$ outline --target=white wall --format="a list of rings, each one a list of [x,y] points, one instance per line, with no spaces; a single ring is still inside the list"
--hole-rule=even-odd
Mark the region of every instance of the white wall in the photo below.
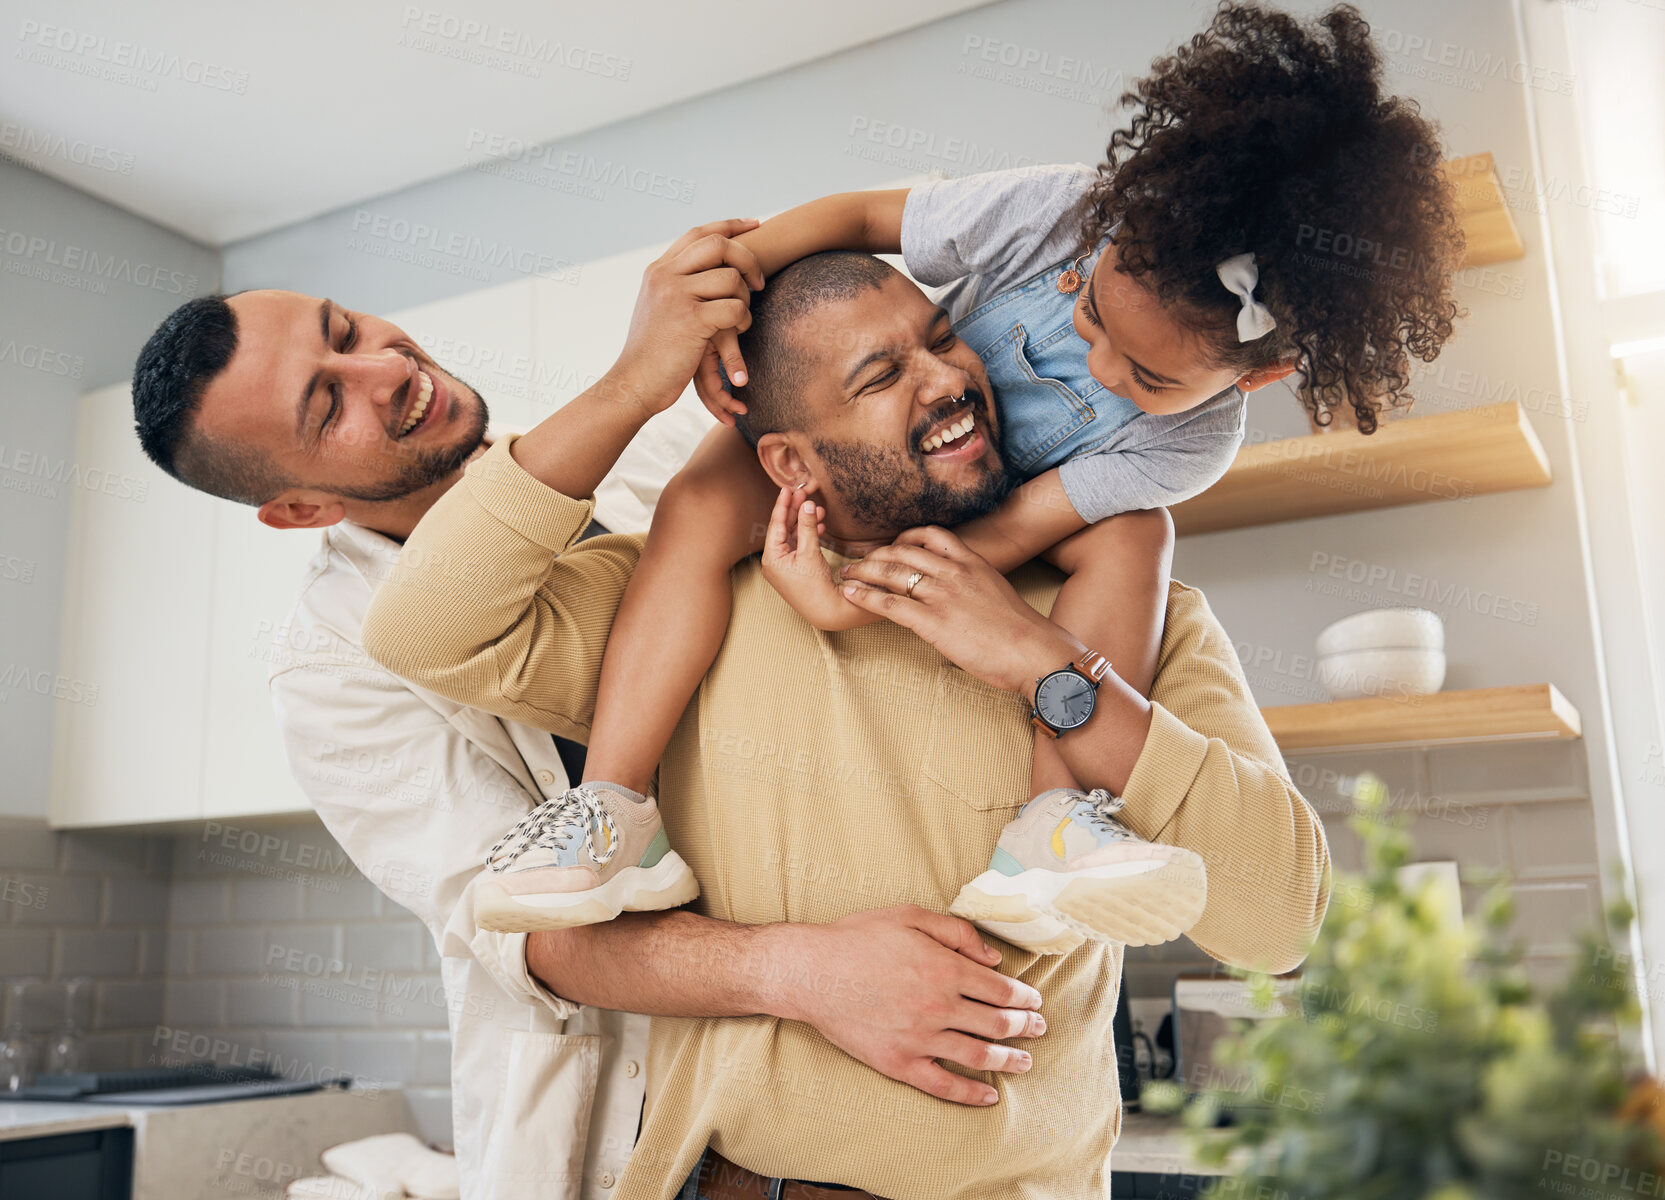
[[[77,398],[90,388],[128,378],[138,349],[157,323],[181,301],[215,289],[220,263],[217,253],[21,166],[0,162],[0,565],[0,778],[0,814],[41,816],[46,810],[52,729],[57,711],[65,705],[96,704],[98,682],[61,673],[58,654],[70,509],[77,496],[91,504],[145,507],[149,495],[134,477],[106,458],[79,459],[74,446]]]

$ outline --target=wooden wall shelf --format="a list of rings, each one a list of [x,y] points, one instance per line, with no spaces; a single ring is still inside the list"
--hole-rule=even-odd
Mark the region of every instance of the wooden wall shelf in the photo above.
[[[1443,692],[1403,700],[1378,698],[1262,708],[1262,714],[1282,751],[1286,754],[1495,741],[1571,739],[1581,737],[1581,714],[1552,684],[1541,684]]]
[[[1466,240],[1464,267],[1482,266],[1525,257],[1525,246],[1508,205],[1490,152],[1445,161],[1440,165],[1456,191],[1459,207],[1459,218]]]
[[[1384,422],[1374,435],[1345,430],[1243,446],[1226,474],[1207,491],[1170,509],[1180,536],[1315,517],[1401,506],[1548,485],[1552,477],[1547,455],[1519,404],[1504,403],[1437,415]]]

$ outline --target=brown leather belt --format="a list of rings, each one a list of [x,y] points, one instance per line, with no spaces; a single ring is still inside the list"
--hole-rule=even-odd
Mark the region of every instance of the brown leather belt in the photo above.
[[[787,1181],[777,1194],[770,1191],[771,1180],[730,1162],[709,1148],[701,1163],[698,1193],[709,1200],[769,1200],[776,1194],[783,1200],[883,1200],[864,1190],[799,1181]]]

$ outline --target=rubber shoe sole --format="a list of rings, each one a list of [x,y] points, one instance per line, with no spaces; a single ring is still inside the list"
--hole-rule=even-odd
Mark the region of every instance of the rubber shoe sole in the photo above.
[[[476,886],[475,919],[479,928],[504,933],[548,931],[606,922],[626,911],[659,911],[687,904],[699,896],[699,886],[691,870],[675,851],[668,852],[652,868],[627,867],[598,887],[583,892],[511,894],[494,879],[485,879]]]
[[[1155,945],[1173,940],[1193,927],[1206,905],[1206,874],[1200,855],[1187,851],[1170,862],[1158,864],[1124,864],[1072,873],[1030,869],[1012,877],[990,870],[963,886],[949,911],[1022,948],[1038,953],[1067,953],[1086,939],[1131,946]]]
[[[1038,954],[1066,954],[1086,942],[1084,935],[1057,917],[1036,909],[1026,896],[990,894],[977,889],[974,882],[964,887],[949,910],[951,914],[971,921],[984,931],[1022,949]]]

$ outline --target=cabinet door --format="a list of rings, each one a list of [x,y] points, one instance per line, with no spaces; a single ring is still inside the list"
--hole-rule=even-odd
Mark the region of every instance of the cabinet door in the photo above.
[[[79,702],[61,704],[56,725],[50,818],[56,827],[139,824],[197,818],[200,814],[207,661],[206,629],[211,611],[211,560],[217,501],[172,480],[146,460],[133,432],[129,389],[124,385],[86,394],[79,403],[76,460],[86,479],[114,480],[111,490],[89,485],[77,489],[72,512],[60,675],[86,684]]]
[[[133,1130],[126,1128],[18,1139],[0,1142],[0,1200],[38,1200],[47,1196],[55,1200],[129,1200],[132,1194]]]
[[[250,507],[223,503],[213,539],[211,620],[204,632],[207,646],[205,734],[202,781],[202,817],[212,819],[303,813],[312,811],[288,766],[267,686],[269,656],[277,649],[309,563],[319,549],[321,534],[307,530],[274,530],[260,523]]]

